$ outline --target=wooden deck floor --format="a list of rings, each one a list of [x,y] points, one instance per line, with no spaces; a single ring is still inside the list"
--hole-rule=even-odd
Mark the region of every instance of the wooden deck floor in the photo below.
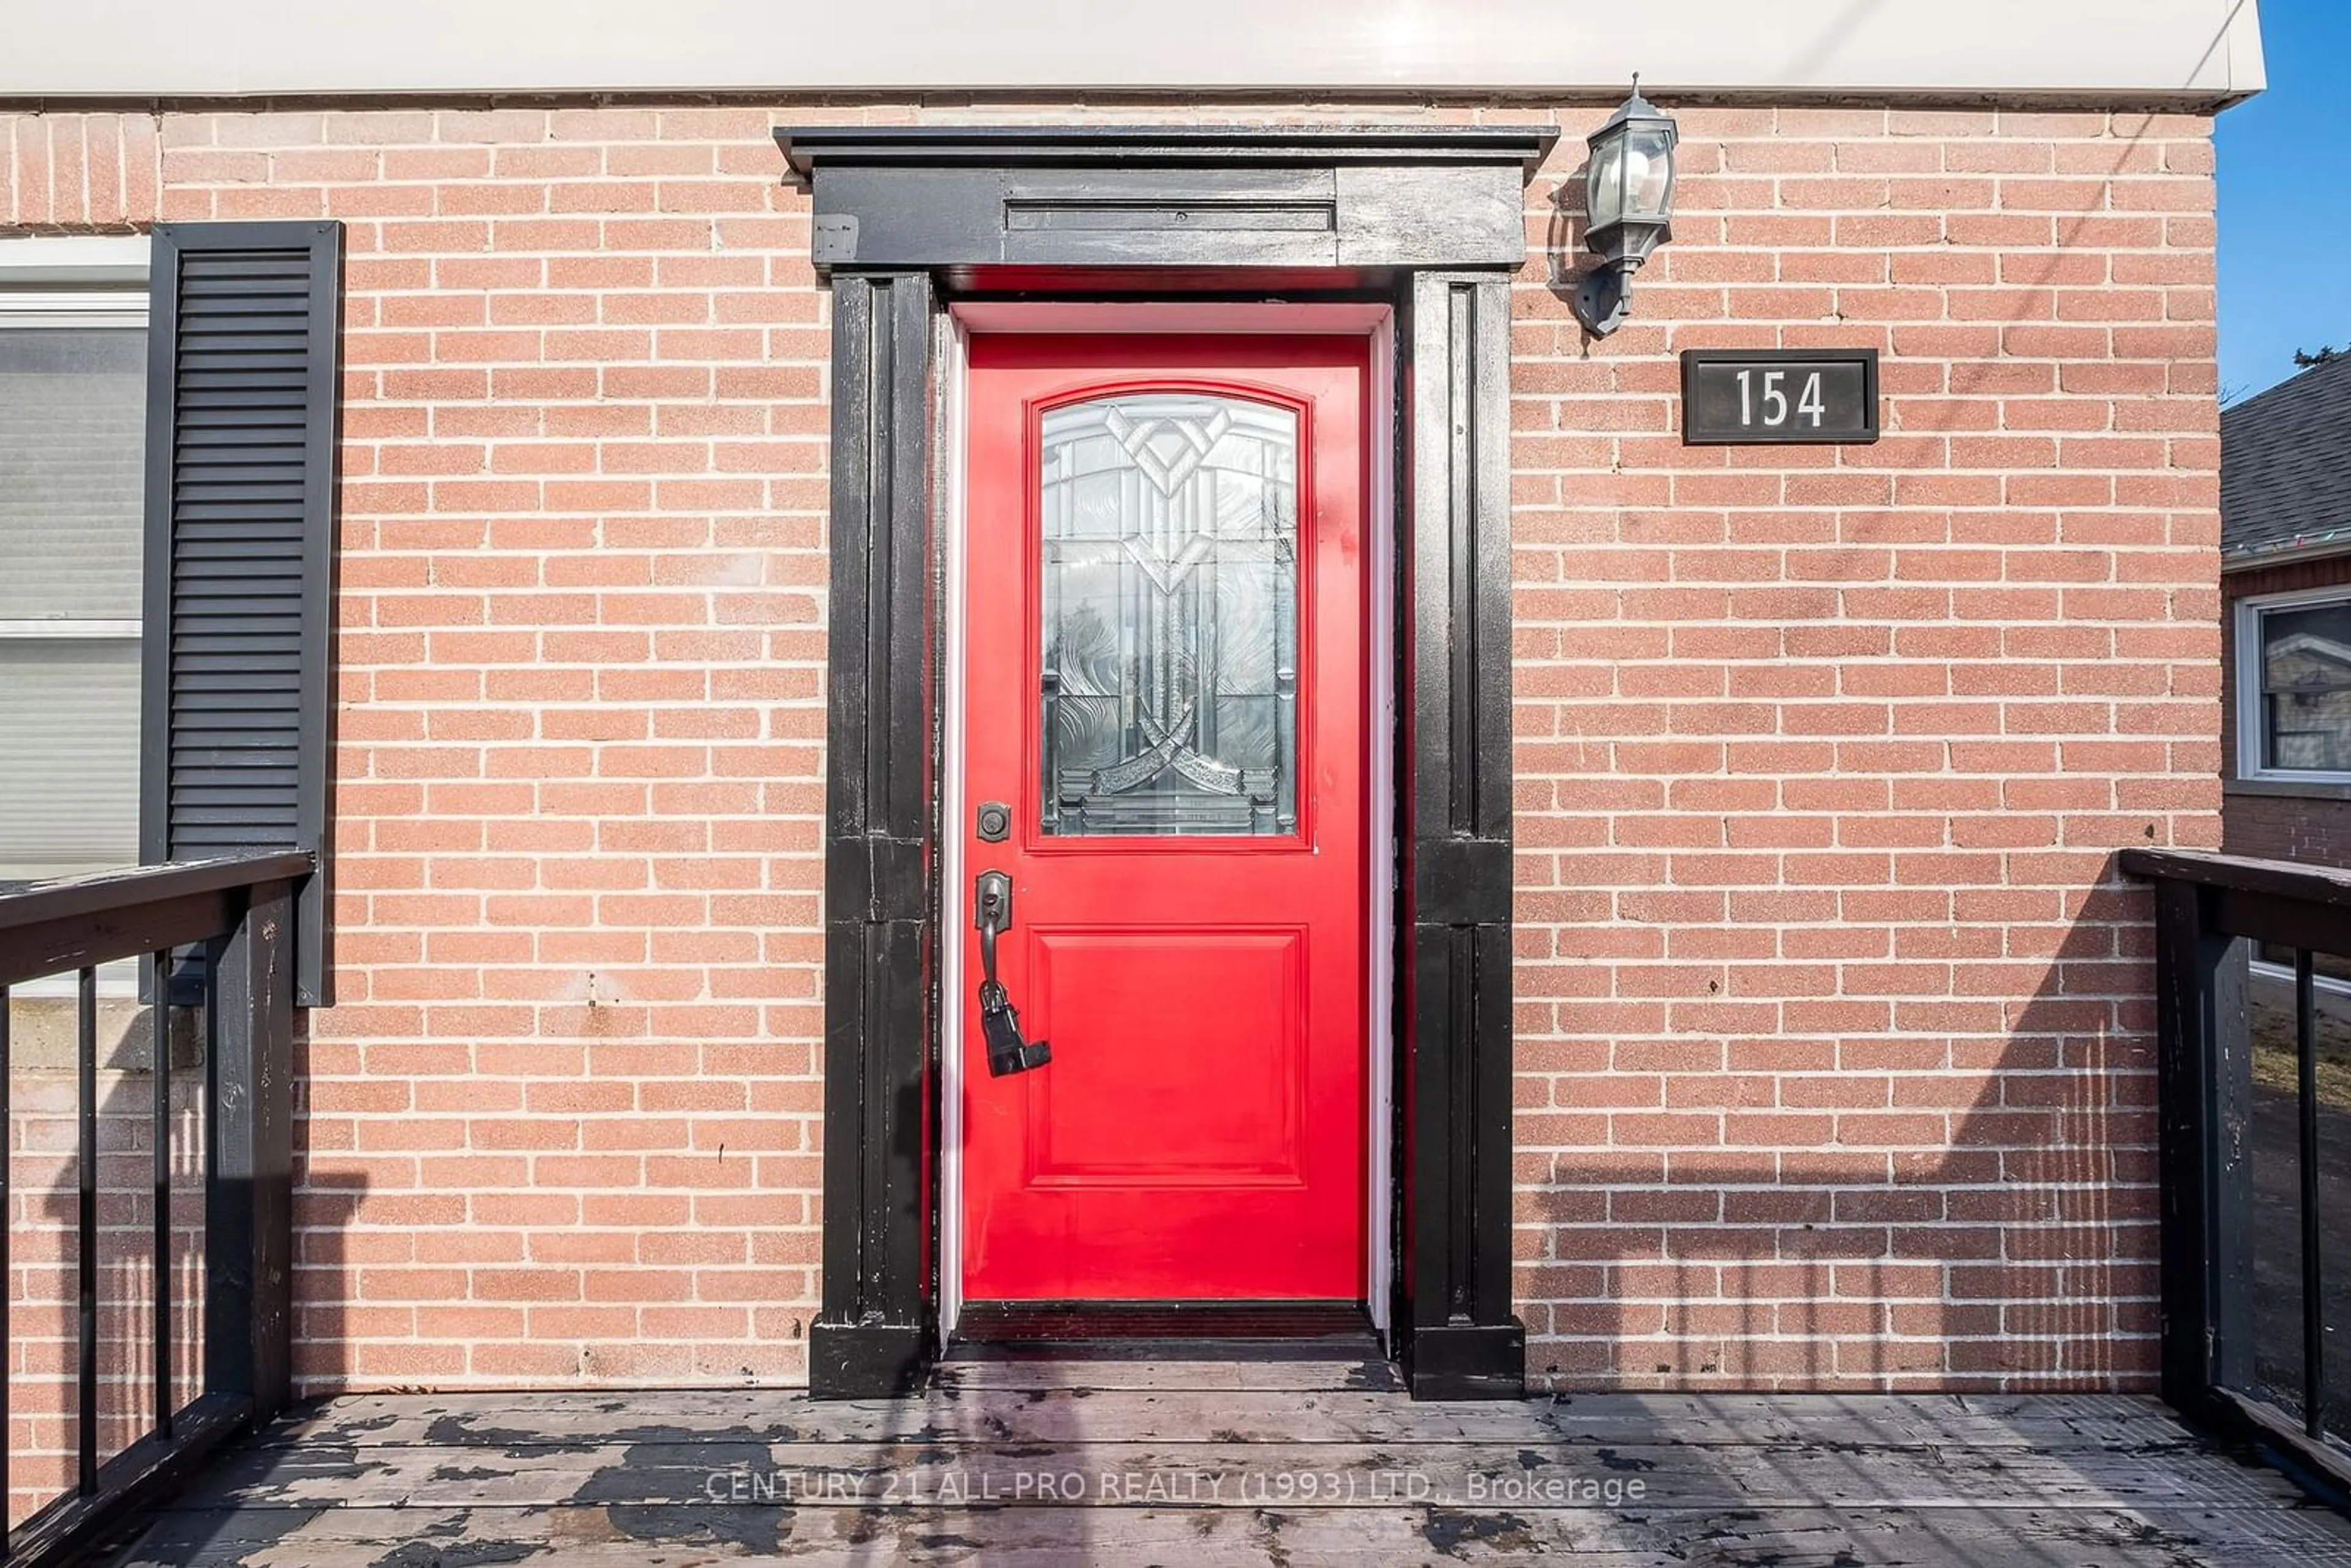
[[[1591,1396],[1509,1404],[1412,1405],[1383,1364],[1340,1354],[1219,1353],[1170,1346],[1109,1359],[979,1358],[949,1362],[926,1396],[898,1403],[817,1404],[789,1393],[745,1391],[376,1396],[340,1398],[281,1422],[235,1452],[112,1563],[288,1568],[481,1568],[506,1563],[656,1568],[778,1558],[810,1563],[1384,1564],[1506,1562],[1567,1553],[1597,1568],[2257,1568],[2351,1563],[2351,1521],[2305,1503],[2284,1479],[2212,1450],[2150,1402],[2113,1396]]]

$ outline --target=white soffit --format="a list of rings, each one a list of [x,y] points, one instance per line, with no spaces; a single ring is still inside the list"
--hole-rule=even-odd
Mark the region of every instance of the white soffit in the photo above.
[[[902,0],[872,6],[835,0],[406,0],[388,6],[336,0],[0,0],[0,97],[49,99],[373,94],[982,90],[1074,91],[1447,90],[1619,95],[1635,70],[1653,93],[1892,97],[1999,95],[2218,104],[2264,85],[2255,0],[1188,0],[1170,6],[1118,0]]]

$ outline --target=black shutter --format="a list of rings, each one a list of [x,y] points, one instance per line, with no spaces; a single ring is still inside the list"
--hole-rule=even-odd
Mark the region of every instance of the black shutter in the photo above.
[[[141,859],[150,864],[262,848],[313,851],[319,868],[298,893],[294,947],[300,1005],[329,1006],[329,894],[325,847],[331,747],[330,626],[341,264],[340,223],[159,224],[151,269],[141,816]]]

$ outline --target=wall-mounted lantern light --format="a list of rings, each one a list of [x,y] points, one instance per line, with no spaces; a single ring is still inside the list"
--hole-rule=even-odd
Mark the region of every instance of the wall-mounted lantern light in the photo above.
[[[1573,302],[1579,319],[1595,337],[1613,333],[1629,313],[1631,276],[1659,244],[1670,239],[1677,125],[1640,95],[1636,75],[1632,96],[1588,141],[1586,245],[1602,260],[1579,283]]]

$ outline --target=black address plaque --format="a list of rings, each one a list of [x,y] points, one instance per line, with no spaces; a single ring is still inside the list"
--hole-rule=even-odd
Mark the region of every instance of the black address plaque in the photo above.
[[[1691,350],[1682,352],[1684,435],[1686,444],[1870,444],[1880,436],[1877,350]]]

